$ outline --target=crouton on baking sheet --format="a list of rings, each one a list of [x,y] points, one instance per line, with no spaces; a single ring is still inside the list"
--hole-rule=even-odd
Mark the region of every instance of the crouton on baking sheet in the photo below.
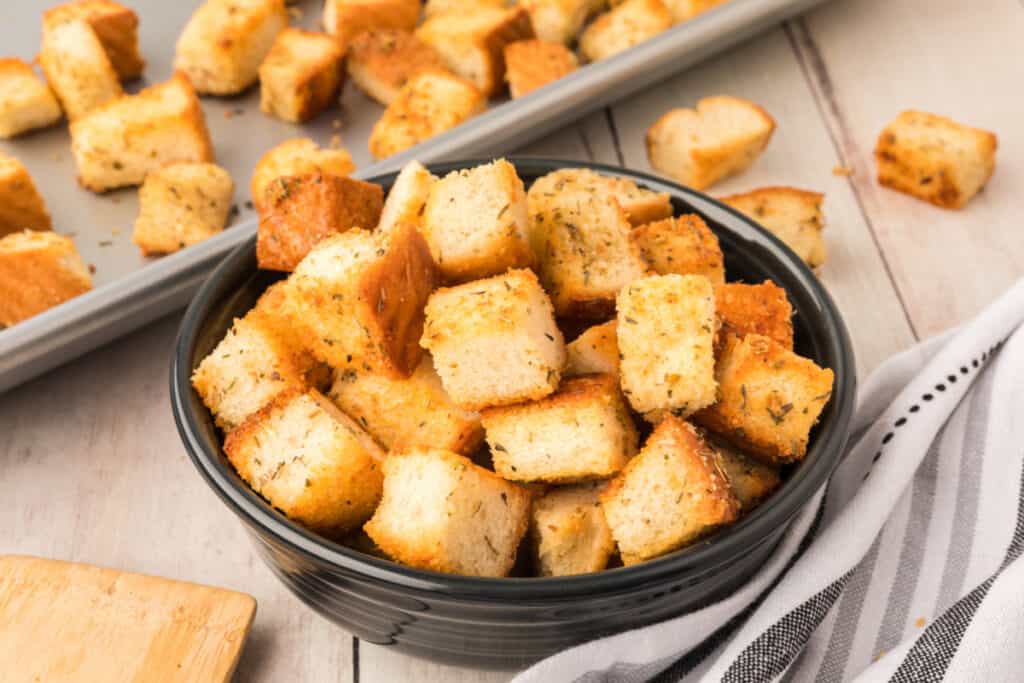
[[[139,215],[135,221],[132,240],[145,255],[170,253],[199,242],[221,232],[225,226],[229,214],[234,187],[233,181],[228,172],[215,164],[202,162],[176,162],[158,169],[147,175],[139,191]]]
[[[252,200],[257,210],[261,212],[265,204],[266,189],[275,179],[286,176],[297,176],[316,173],[347,176],[356,169],[349,152],[343,148],[331,149],[320,148],[313,140],[306,138],[295,138],[283,142],[264,153],[255,166],[250,185]]]
[[[28,63],[16,58],[0,58],[0,138],[7,139],[28,131],[45,127],[57,122],[62,117],[62,110],[54,94],[46,82],[39,78]]]
[[[70,238],[48,231],[25,230],[8,234],[0,239],[0,325],[11,326],[92,289],[91,275]]]

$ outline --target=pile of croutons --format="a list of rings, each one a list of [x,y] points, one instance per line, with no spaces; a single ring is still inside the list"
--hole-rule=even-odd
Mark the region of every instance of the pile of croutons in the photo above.
[[[271,286],[195,370],[192,383],[224,434],[225,455],[252,489],[294,521],[328,538],[414,567],[477,576],[578,574],[643,562],[693,543],[752,509],[778,486],[783,468],[805,457],[812,428],[830,399],[834,373],[793,352],[792,309],[784,291],[773,283],[728,283],[718,239],[698,215],[675,215],[670,198],[624,179],[577,168],[560,169],[535,180],[527,191],[514,166],[503,160],[437,177],[415,161],[402,170],[386,197],[377,185],[316,171],[271,180],[262,209],[256,256],[262,268],[288,274]]]

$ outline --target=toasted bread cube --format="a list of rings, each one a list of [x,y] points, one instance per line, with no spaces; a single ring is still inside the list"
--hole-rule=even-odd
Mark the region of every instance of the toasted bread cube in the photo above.
[[[362,33],[352,40],[347,52],[347,69],[355,84],[369,96],[386,106],[396,99],[401,89],[412,76],[425,70],[436,70],[444,68],[440,57],[435,50],[408,31],[395,29],[383,29]]]
[[[48,231],[26,231],[13,233],[0,238],[0,326],[11,326],[84,293],[93,287],[89,271],[79,255],[71,239]]]
[[[231,205],[234,184],[229,173],[215,164],[198,162],[178,162],[163,167],[147,175],[139,191],[139,214],[134,225],[133,240],[144,256],[171,253],[204,240],[221,232],[225,226]]]
[[[714,284],[725,283],[724,257],[717,238],[700,216],[692,213],[677,217],[671,217],[640,226],[633,231],[632,237],[637,244],[646,263],[656,272],[663,275],[674,273],[684,275],[692,274],[705,276]]]
[[[88,189],[99,192],[119,187],[141,184],[148,173],[172,162],[214,162],[214,154],[204,115],[195,92],[186,76],[177,72],[170,80],[147,88],[135,95],[124,95],[71,124],[72,148],[79,174],[79,182]]]
[[[617,299],[617,338],[621,356],[620,371],[623,390],[633,408],[643,414],[669,412],[684,417],[716,401],[715,361],[713,345],[717,329],[714,292],[711,283],[704,276],[669,274],[643,278],[625,287]]]
[[[675,22],[679,23],[693,18],[702,13],[707,11],[726,1],[724,0],[665,0],[666,5],[672,13]]]
[[[747,512],[754,508],[778,488],[781,483],[779,470],[746,456],[721,439],[708,439],[709,444],[718,452],[723,469],[728,479],[733,494],[739,503],[741,512]]]
[[[259,268],[291,272],[313,247],[328,236],[342,233],[353,228],[374,229],[379,219],[383,202],[383,190],[379,185],[341,176],[315,173],[296,176],[280,177],[271,183],[265,194],[265,205],[260,214],[257,242],[257,257]]]
[[[497,8],[484,6],[475,8],[471,13],[451,12],[430,17],[416,32],[417,37],[435,49],[447,67],[454,73],[469,81],[486,97],[495,95],[503,88],[505,73],[504,46],[509,43],[534,37],[528,12],[523,7]]]
[[[549,42],[538,40],[522,40],[507,44],[504,49],[504,57],[506,65],[506,80],[508,81],[511,97],[515,99],[526,95],[535,90],[559,79],[576,70],[578,63],[575,55],[561,43]]]
[[[719,527],[737,519],[740,506],[733,494],[718,453],[706,443],[694,427],[678,417],[667,415],[657,426],[639,453],[616,478],[611,481],[600,497],[603,510],[626,566],[649,560],[690,544]]]
[[[826,249],[822,236],[824,221],[821,209],[824,194],[788,187],[767,187],[740,194],[722,197],[720,201],[743,213],[777,236],[813,269],[821,265],[826,261]]]
[[[76,121],[102,105],[117,99],[123,93],[120,81],[98,37],[86,21],[74,20],[53,25],[44,31],[42,45],[38,60],[50,86],[58,98],[70,122]]]
[[[431,186],[423,215],[422,230],[443,277],[450,281],[466,281],[501,273],[510,268],[531,266],[535,259],[529,243],[529,219],[525,189],[513,165],[502,158],[489,164],[451,172]]]
[[[768,144],[775,127],[775,122],[767,112],[752,102],[730,96],[718,96],[700,99],[695,110],[682,108],[671,110],[658,119],[647,132],[646,142],[649,161],[655,170],[697,190],[706,189],[718,181],[741,172],[750,166]]]
[[[423,569],[474,576],[505,577],[514,565],[519,545],[527,530],[531,495],[524,489],[504,480],[461,455],[438,449],[416,449],[406,453],[389,455],[385,461],[383,496],[379,507],[364,528],[372,539],[392,558],[404,564]]]
[[[270,50],[278,34],[288,26],[288,12],[283,0],[206,0],[192,15],[178,39],[173,67],[186,73],[199,93],[217,95],[228,95],[240,93],[257,81],[259,66]]]
[[[28,131],[48,126],[58,121],[63,116],[59,103],[47,84],[37,76],[28,63],[16,58],[0,58],[0,138],[8,139]]]
[[[569,191],[599,194],[613,197],[628,216],[631,225],[638,226],[654,221],[672,216],[673,208],[668,193],[654,191],[641,187],[630,179],[601,174],[585,168],[565,168],[547,174],[533,183],[529,197],[532,205],[538,211],[551,196]]]
[[[0,236],[24,230],[38,230],[43,231],[52,229],[52,221],[44,200],[38,191],[34,182],[26,167],[17,158],[0,153]]]
[[[226,436],[224,447],[228,459],[251,488],[288,517],[317,533],[332,538],[338,538],[362,524],[372,515],[382,493],[384,452],[360,427],[315,389],[285,391]]]
[[[617,320],[612,320],[589,328],[567,346],[567,363],[564,376],[570,377],[594,373],[607,374],[618,377],[620,363],[617,336]]]
[[[508,3],[504,0],[427,0],[424,4],[424,16],[428,19],[437,15],[452,12],[456,12],[464,14],[469,14],[482,7],[493,8],[504,8]]]
[[[355,170],[355,166],[349,153],[344,149],[321,149],[313,140],[306,138],[297,138],[283,142],[266,152],[257,163],[253,172],[250,189],[255,208],[262,213],[266,208],[265,194],[268,187],[276,178],[288,176],[298,176],[316,173],[347,176]]]
[[[294,28],[286,28],[278,34],[270,50],[259,66],[259,78],[261,86],[260,105],[262,111],[286,121],[297,123],[309,121],[330,106],[337,96],[342,86],[344,76],[342,48],[331,38],[323,34]]]
[[[749,334],[763,335],[773,339],[787,349],[793,350],[793,326],[792,322],[793,310],[784,289],[767,279],[760,284],[728,283],[715,286],[716,311],[721,324],[719,338],[723,341],[729,335],[735,335],[742,338]]]
[[[484,110],[487,101],[472,83],[457,76],[436,69],[418,72],[402,87],[397,96],[387,107],[372,129],[368,143],[371,154],[377,159],[382,159],[407,149],[456,126]]]
[[[534,500],[531,512],[530,537],[535,569],[538,576],[566,576],[600,571],[606,568],[616,549],[614,540],[599,501],[599,495],[605,485],[603,481],[553,489]]]
[[[589,17],[604,8],[607,4],[605,0],[524,0],[520,3],[528,10],[536,36],[544,41],[561,43],[567,45],[575,41],[584,24]]]
[[[600,16],[584,30],[580,38],[580,50],[585,57],[592,62],[611,57],[643,42],[672,27],[673,21],[672,14],[661,0],[627,0],[621,4]]]
[[[418,0],[324,0],[323,24],[327,33],[335,38],[342,47],[346,49],[358,35],[369,31],[393,29],[412,32],[415,28],[420,14],[420,5]]]
[[[608,478],[619,472],[637,452],[637,432],[619,389],[617,378],[611,375],[585,375],[565,380],[554,394],[535,402],[485,409],[481,415],[487,441],[491,448],[494,470],[505,479],[527,482],[566,483]]]
[[[811,360],[797,355],[769,337],[749,334],[742,339],[734,336],[727,337],[716,370],[719,392],[718,402],[694,416],[695,421],[726,439],[748,454],[769,465],[776,466],[801,460],[806,453],[810,431],[830,398],[834,376],[832,370],[820,368]]]
[[[400,224],[409,224],[420,227],[427,199],[431,188],[438,179],[418,161],[411,161],[404,166],[396,178],[384,203],[378,226],[379,231],[388,231]]]
[[[43,15],[43,27],[44,32],[50,27],[73,20],[83,20],[89,24],[99,39],[111,63],[121,80],[130,80],[142,75],[146,63],[139,52],[138,29],[138,16],[133,10],[110,0],[72,0],[45,11]]]
[[[565,362],[564,339],[555,322],[551,303],[534,274],[528,270],[512,270],[502,275],[449,288],[438,289],[429,299],[426,309],[426,322],[421,343],[433,355],[435,367],[446,391],[459,406],[470,410],[540,399],[554,392],[558,385]]]
[[[878,182],[882,185],[906,193],[943,208],[961,208],[984,187],[994,171],[997,137],[991,132],[957,123],[951,119],[922,111],[907,110],[903,112],[883,130],[878,139],[874,154],[878,164]]]

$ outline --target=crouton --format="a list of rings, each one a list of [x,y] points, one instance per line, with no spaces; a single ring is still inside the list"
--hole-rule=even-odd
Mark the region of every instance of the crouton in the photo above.
[[[600,194],[613,197],[628,216],[631,225],[638,226],[654,221],[673,216],[673,209],[669,194],[664,192],[657,192],[641,187],[630,179],[602,174],[585,168],[565,168],[547,174],[535,182],[531,188],[530,200],[533,205],[542,206],[548,196],[568,191]]]
[[[419,227],[422,223],[422,217],[431,187],[439,179],[417,161],[411,161],[405,165],[397,176],[385,200],[377,230],[387,231],[403,223]]]
[[[600,16],[584,30],[580,37],[580,51],[591,62],[611,57],[643,42],[670,28],[673,23],[672,14],[661,0],[627,0],[621,4]]]
[[[577,69],[578,63],[575,55],[561,43],[549,42],[538,40],[522,40],[507,44],[504,49],[504,57],[506,65],[506,80],[508,81],[511,97],[515,99],[526,95],[535,90],[559,79]]]
[[[665,0],[665,3],[671,12],[674,20],[677,23],[689,20],[704,12],[705,12],[726,1],[724,0]]]
[[[489,164],[452,172],[432,185],[424,208],[422,231],[443,277],[450,281],[467,281],[500,273],[510,268],[531,266],[535,260],[529,241],[529,219],[525,189],[513,165],[502,158]]]
[[[330,538],[338,538],[365,522],[372,514],[382,494],[384,452],[361,428],[316,390],[286,390],[227,436],[223,447],[228,459],[251,488],[288,517],[317,533]]]
[[[769,337],[749,334],[741,340],[735,336],[728,336],[719,357],[716,373],[719,390],[718,402],[693,416],[695,421],[726,439],[748,454],[769,465],[776,466],[801,460],[806,453],[810,431],[830,398],[833,384],[833,371],[819,367],[812,361],[797,355]]]
[[[787,187],[765,187],[745,193],[722,197],[720,201],[743,213],[777,236],[813,269],[821,265],[826,261],[826,249],[822,236],[824,221],[821,209],[824,194]]]
[[[792,322],[793,310],[785,291],[769,279],[759,284],[728,283],[715,286],[716,312],[721,323],[719,339],[723,342],[728,335],[735,335],[742,338],[749,334],[763,335],[773,339],[787,349],[793,350],[793,327]]]
[[[144,256],[171,253],[211,237],[222,231],[228,218],[234,186],[228,171],[210,163],[177,162],[163,167],[147,175],[139,191],[139,214],[135,222],[132,240],[140,249]]]
[[[528,12],[522,7],[505,8],[476,7],[471,13],[453,12],[430,17],[416,32],[417,37],[435,49],[447,67],[453,72],[469,81],[486,97],[495,95],[503,88],[505,73],[504,47],[508,43],[534,37]]]
[[[430,351],[446,392],[464,409],[470,410],[540,399],[554,392],[558,385],[565,362],[564,338],[555,323],[551,302],[530,270],[512,270],[502,275],[449,288],[438,289],[430,298],[426,307],[426,322],[421,345]]]
[[[725,283],[724,257],[717,238],[700,216],[692,213],[676,217],[671,217],[643,225],[635,229],[631,236],[637,244],[646,263],[658,274],[704,275],[714,284]]]
[[[903,112],[883,130],[878,139],[874,154],[878,164],[878,182],[882,185],[906,193],[943,208],[961,208],[984,187],[994,171],[997,137],[991,132],[960,124],[948,118],[920,111],[909,110]]]
[[[325,0],[323,12],[323,24],[327,33],[335,38],[345,50],[357,36],[368,31],[394,29],[411,32],[415,29],[420,13],[420,5],[418,0]]]
[[[745,513],[754,508],[778,488],[781,483],[780,475],[778,469],[764,464],[746,456],[721,439],[708,438],[708,443],[719,453],[721,466],[727,477],[734,496],[740,504],[740,511]]]
[[[608,478],[621,470],[637,450],[637,432],[619,389],[617,378],[611,375],[586,375],[565,380],[554,394],[535,402],[487,409],[480,414],[492,455],[494,470],[505,479],[526,482],[566,483]]]
[[[566,347],[567,355],[567,363],[564,375],[568,377],[594,373],[608,374],[618,377],[619,371],[619,354],[617,338],[617,322],[613,320],[593,326],[586,330]]]
[[[604,481],[554,489],[533,501],[529,534],[535,570],[539,576],[566,576],[600,571],[605,569],[616,547],[599,501],[599,495],[604,487]]]
[[[240,93],[257,81],[259,66],[270,50],[277,36],[288,24],[288,12],[283,0],[206,0],[192,15],[177,41],[174,67],[187,75],[199,93],[217,95],[228,95]]]
[[[695,110],[682,108],[674,109],[661,116],[648,130],[646,138],[647,154],[652,167],[659,172],[697,190],[706,189],[718,181],[741,172],[750,166],[768,144],[775,127],[775,122],[768,113],[755,104],[739,98],[723,96],[705,98],[699,101]]]
[[[49,126],[61,119],[62,112],[59,103],[47,84],[37,76],[28,63],[16,58],[0,58],[0,138],[8,139],[28,131]]]
[[[0,238],[0,326],[11,326],[90,290],[92,286],[89,271],[79,255],[71,239],[48,231],[26,231],[13,233]]]
[[[373,517],[363,526],[369,536],[392,558],[404,564],[423,569],[474,576],[505,577],[514,565],[519,545],[527,530],[531,495],[520,487],[475,464],[464,456],[438,449],[417,449],[406,453],[389,455],[384,463],[384,483],[382,500]]]
[[[617,298],[617,339],[621,356],[620,371],[623,390],[634,410],[644,414],[666,411],[684,417],[716,401],[715,363],[713,345],[717,328],[714,293],[711,283],[704,276],[671,274],[645,277],[625,287]]]
[[[343,51],[333,39],[323,34],[294,28],[287,28],[280,32],[259,67],[260,93],[260,106],[262,111],[286,121],[297,123],[309,121],[330,106],[337,96],[342,86],[345,72],[342,65]]]
[[[75,20],[82,20],[88,23],[100,41],[110,62],[121,80],[130,80],[141,76],[146,64],[139,51],[138,30],[138,16],[133,10],[110,0],[73,0],[45,11],[43,15],[43,32],[55,25]]]
[[[521,3],[529,12],[536,37],[544,41],[561,43],[567,45],[575,41],[587,19],[604,8],[607,4],[605,0],[523,0]]]
[[[352,40],[347,52],[347,69],[355,84],[369,96],[386,106],[396,99],[401,89],[411,77],[425,70],[436,70],[444,68],[440,57],[435,50],[408,31],[393,29],[383,29],[362,33]]]
[[[123,186],[140,184],[149,172],[171,162],[214,162],[214,154],[203,112],[195,92],[186,76],[177,72],[170,80],[147,88],[135,95],[123,96],[99,108],[71,124],[72,149],[79,175],[79,182],[88,189],[99,192]]]
[[[387,107],[372,129],[368,143],[371,154],[377,159],[382,159],[412,147],[438,134],[445,132],[484,110],[487,100],[470,82],[452,74],[437,70],[428,70],[416,74],[402,87],[397,96]]]
[[[321,359],[339,371],[351,367],[398,378],[407,377],[416,369],[422,355],[418,343],[423,327],[423,307],[437,283],[437,272],[427,246],[420,234],[412,226],[402,226],[385,234],[375,234],[357,228],[323,239],[297,266],[288,282],[288,305],[292,318],[304,329],[311,349]]]
[[[267,187],[277,178],[287,176],[297,176],[316,173],[346,176],[356,169],[349,153],[344,149],[321,149],[313,140],[306,138],[296,138],[281,143],[263,154],[254,168],[250,189],[252,200],[257,210],[261,212],[266,208],[265,196]]]
[[[484,439],[479,414],[459,408],[445,392],[429,356],[425,354],[419,365],[408,379],[397,379],[355,368],[337,372],[329,396],[343,411],[357,421],[381,444],[390,451],[404,451],[419,447],[440,449],[470,455]]]
[[[424,4],[424,15],[427,19],[440,14],[452,12],[467,14],[474,12],[481,7],[496,8],[504,8],[507,4],[506,0],[427,0]]]
[[[261,209],[257,241],[257,257],[259,268],[291,272],[314,246],[328,236],[342,233],[353,228],[371,230],[377,226],[383,203],[383,190],[379,185],[341,176],[315,173],[296,176],[280,177],[271,183],[264,196],[265,206]]]
[[[42,45],[38,60],[50,86],[59,100],[69,120],[74,122],[102,105],[117,99],[123,92],[120,81],[100,41],[88,23],[78,20],[53,25],[44,31]]]
[[[17,158],[0,153],[0,237],[10,233],[26,230],[51,230],[52,222],[44,200],[38,191],[34,182],[26,167]]]

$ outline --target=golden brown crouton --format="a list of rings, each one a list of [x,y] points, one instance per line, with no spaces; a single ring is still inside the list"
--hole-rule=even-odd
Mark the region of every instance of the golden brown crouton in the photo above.
[[[729,524],[737,518],[740,506],[734,496],[717,452],[707,445],[692,425],[674,415],[665,415],[640,452],[608,486],[601,495],[601,504],[625,565],[629,566],[660,556],[691,543],[724,524]]]
[[[171,253],[220,233],[225,226],[231,205],[234,186],[230,173],[214,164],[197,162],[176,162],[149,173],[139,191],[139,214],[134,225],[133,240],[144,256]]]
[[[575,55],[561,43],[547,42],[540,40],[522,40],[507,44],[504,49],[504,57],[506,65],[506,79],[509,84],[510,93],[513,99],[521,97],[560,78],[576,70],[578,63]]]
[[[314,246],[328,236],[342,233],[353,228],[374,229],[379,219],[383,202],[383,190],[379,185],[345,177],[326,174],[313,173],[297,176],[280,177],[271,183],[264,196],[265,204],[260,213],[257,243],[257,257],[259,268],[291,272]]]
[[[768,144],[775,127],[775,122],[765,110],[753,103],[736,97],[717,96],[700,99],[695,110],[680,108],[671,110],[658,119],[647,132],[646,141],[648,156],[652,167],[661,173],[697,190],[703,190],[720,180],[736,174],[748,168]]]
[[[746,453],[772,466],[801,460],[806,453],[810,431],[830,398],[833,384],[833,371],[818,367],[813,361],[799,356],[768,337],[750,334],[741,340],[733,335],[727,338],[716,369],[719,392],[718,402],[694,416],[695,421],[728,440]]]
[[[43,15],[43,32],[55,25],[75,20],[83,20],[89,24],[99,39],[114,69],[122,80],[134,79],[142,75],[145,63],[139,51],[138,34],[138,16],[133,10],[110,0],[72,0],[45,11]]]
[[[536,573],[541,576],[566,576],[600,571],[606,568],[610,558],[615,551],[615,543],[599,501],[599,495],[605,486],[603,481],[553,489],[542,496],[534,498],[531,514],[530,536]]]
[[[329,107],[337,96],[342,86],[345,72],[342,65],[343,49],[330,37],[323,34],[294,28],[287,28],[280,32],[259,67],[259,79],[261,84],[260,105],[262,111],[286,121],[298,123],[308,121]]]
[[[661,0],[627,0],[621,4],[600,16],[584,30],[580,38],[580,51],[591,62],[611,57],[643,42],[670,28],[673,23],[672,14]]]
[[[903,112],[881,132],[875,150],[875,156],[878,163],[878,183],[908,194],[943,208],[961,208],[984,187],[994,171],[997,139],[994,133],[960,124],[948,118],[920,111],[909,110]]]
[[[745,193],[722,197],[720,201],[743,213],[777,236],[813,269],[826,261],[826,249],[822,236],[824,221],[820,206],[825,196],[820,193],[785,187],[765,187]]]
[[[569,192],[578,192],[608,196],[614,198],[627,215],[631,225],[638,226],[654,221],[672,216],[673,208],[668,193],[653,191],[639,186],[631,179],[602,174],[585,168],[564,168],[547,174],[535,181],[531,188],[531,202],[538,209],[553,195]]]
[[[397,176],[385,200],[378,227],[379,231],[387,231],[402,223],[420,227],[427,199],[431,188],[438,179],[418,161],[411,161],[405,165]]]
[[[663,275],[672,273],[702,275],[706,277],[714,284],[725,283],[724,257],[717,238],[701,217],[695,214],[687,214],[675,218],[671,217],[640,226],[633,231],[632,236],[645,260],[654,271]]]
[[[423,569],[474,576],[500,577],[508,574],[515,562],[517,551],[528,525],[530,496],[526,490],[501,478],[460,455],[437,449],[417,449],[406,453],[389,455],[383,464],[385,473],[383,498],[372,518],[364,527],[371,538],[392,558],[404,564]]]
[[[16,58],[0,58],[0,138],[7,139],[28,131],[51,125],[61,118],[62,112],[55,96],[46,83],[37,76],[28,63]]]
[[[566,346],[567,354],[567,362],[565,373],[568,377],[594,373],[608,374],[619,377],[619,354],[617,338],[617,321],[612,320],[602,324],[591,327]]]
[[[283,142],[266,152],[257,163],[254,169],[250,189],[253,203],[258,211],[264,211],[266,206],[265,197],[267,188],[276,178],[317,173],[341,176],[347,176],[356,169],[350,154],[344,149],[321,149],[313,140],[306,138],[297,138]]]
[[[345,50],[351,44],[352,40],[364,32],[387,29],[395,29],[405,31],[414,31],[420,12],[419,0],[324,0],[323,24],[327,33],[333,36]]]
[[[39,193],[33,180],[27,169],[17,158],[0,153],[0,237],[10,233],[26,230],[50,230],[53,225],[43,197]]]
[[[742,338],[749,334],[763,335],[773,339],[791,351],[793,347],[793,327],[792,322],[793,310],[784,290],[769,279],[760,284],[726,283],[715,286],[716,311],[721,324],[719,337],[721,344],[729,334]]]
[[[73,298],[91,289],[92,283],[88,269],[82,261],[71,239],[51,232],[27,230],[23,232],[12,233],[0,238],[0,326],[10,326]]]
[[[435,367],[446,391],[458,405],[469,410],[540,399],[557,389],[565,362],[564,339],[555,323],[550,300],[530,270],[512,270],[502,275],[436,291],[429,299],[426,309],[426,322],[421,344],[433,354]]]
[[[528,10],[535,33],[539,39],[550,42],[557,42],[567,45],[575,41],[586,20],[592,15],[604,8],[607,4],[606,0],[524,0],[520,3]]]
[[[481,7],[496,8],[504,8],[508,3],[504,0],[427,0],[424,4],[424,15],[427,19],[440,14],[452,12],[456,12],[464,14],[472,13]]]
[[[395,29],[381,29],[360,34],[352,40],[347,52],[347,69],[356,85],[368,95],[382,104],[389,105],[412,76],[425,70],[435,70],[444,68],[440,57],[435,50],[408,31]]]
[[[50,26],[44,31],[42,47],[38,59],[49,84],[60,101],[69,121],[76,121],[102,105],[117,99],[122,93],[121,83],[99,39],[89,24],[81,20],[73,20]]]
[[[291,519],[324,536],[338,538],[366,521],[372,514],[381,496],[384,452],[361,428],[316,390],[291,390],[281,394],[227,436],[224,447],[228,459],[251,488]]]
[[[781,480],[778,469],[764,464],[746,456],[721,439],[709,439],[708,443],[718,452],[723,469],[729,481],[731,490],[740,504],[741,512],[748,512],[759,504],[779,487]]]
[[[693,18],[702,13],[711,9],[716,6],[726,1],[724,0],[665,0],[666,5],[672,13],[675,22],[682,22]]]

